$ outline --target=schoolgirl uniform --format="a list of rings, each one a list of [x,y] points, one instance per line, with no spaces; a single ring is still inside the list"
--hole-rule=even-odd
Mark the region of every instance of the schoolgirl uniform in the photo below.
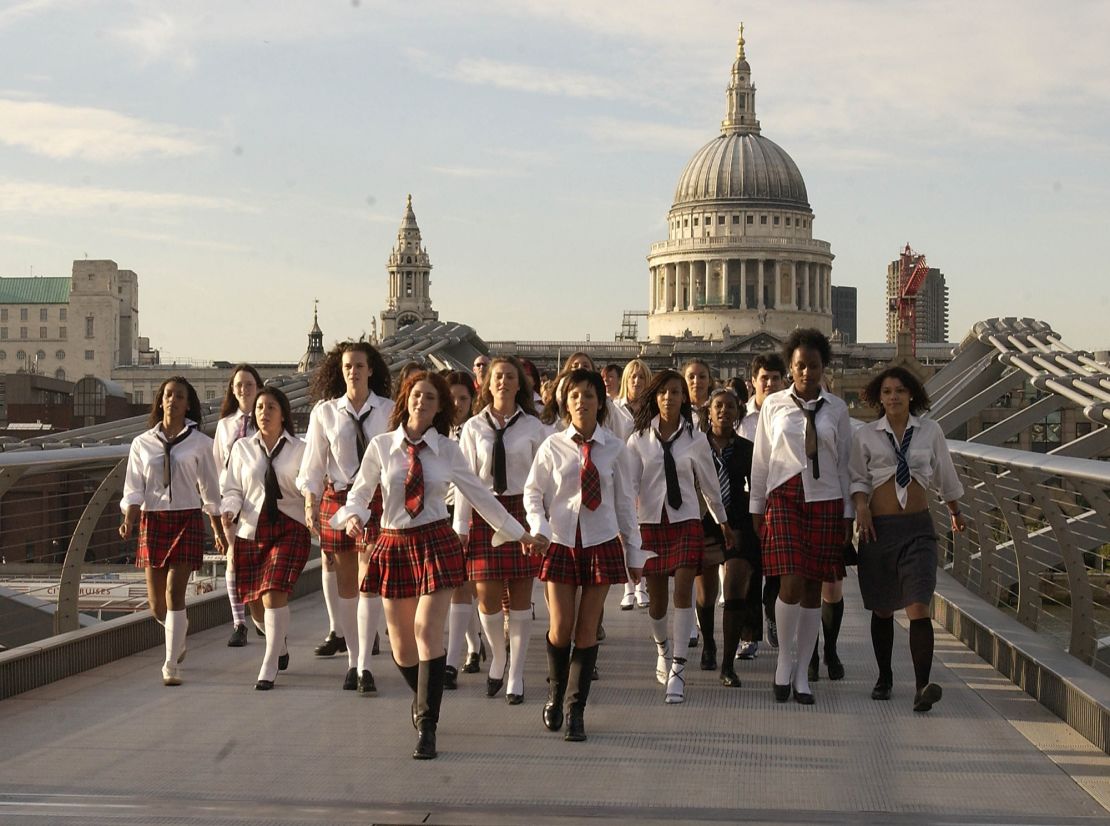
[[[195,571],[202,565],[205,530],[202,512],[214,516],[219,514],[219,486],[211,439],[197,428],[197,423],[187,419],[183,430],[172,439],[166,439],[161,423],[137,436],[131,444],[120,506],[125,515],[131,506],[141,506],[135,567],[139,568],[176,566]],[[178,664],[184,653],[188,623],[185,610],[167,611],[165,622],[166,655],[163,667],[163,680],[168,685],[180,684]]]
[[[236,441],[255,431],[251,412],[237,411],[220,419],[217,423],[213,437],[213,452],[217,470],[221,475],[227,466],[232,447]],[[236,571],[234,560],[234,535],[227,537],[227,548],[225,574],[225,583],[232,613],[234,630],[228,645],[232,647],[240,647],[246,643],[246,610],[243,603],[237,596]]]
[[[303,498],[295,484],[305,449],[303,441],[284,432],[272,450],[268,451],[260,433],[236,441],[221,479],[223,495],[221,511],[237,514],[235,558],[239,599],[244,602],[256,600],[269,591],[291,593],[308,559],[310,548],[310,534],[305,524]],[[267,634],[267,649],[255,688],[266,690],[272,686],[278,670],[289,661],[285,642],[289,625],[289,607],[266,608],[264,621]]]
[[[372,392],[358,411],[346,395],[320,402],[312,409],[297,486],[304,493],[312,493],[320,503],[320,549],[327,554],[354,553],[365,549],[362,539],[351,539],[345,532],[331,527],[334,516],[344,505],[369,441],[386,430],[394,405],[393,401]],[[356,598],[340,598],[334,572],[323,572],[325,601],[337,605],[332,622],[344,640],[348,656],[348,671],[343,685],[345,689],[356,689],[358,676],[369,675],[369,657],[380,617],[380,603]],[[380,499],[371,504],[372,512],[364,522],[366,529],[364,536],[369,543],[377,536],[381,508]],[[373,693],[373,683],[371,675],[365,693]]]
[[[728,518],[721,497],[720,485],[707,437],[684,420],[669,440],[663,441],[659,435],[660,418],[655,416],[646,430],[635,433],[628,438],[629,462],[637,499],[638,519],[644,548],[658,554],[644,565],[644,574],[673,576],[679,567],[700,570],[704,551],[704,539],[699,500],[703,500],[717,524],[726,523]],[[666,613],[658,619],[652,618],[652,634],[657,647],[656,679],[667,686],[666,700],[671,703],[684,702],[684,672],[690,641],[696,629],[696,609],[675,607],[673,622],[673,638],[669,633]]]
[[[910,478],[926,490],[934,487],[945,502],[959,500],[964,491],[954,467],[944,434],[936,421],[911,415],[901,442],[897,442],[885,415],[876,421],[858,428],[854,435],[850,465],[851,493],[863,493],[869,497],[874,490],[892,478],[896,478],[895,492],[902,509],[906,506]],[[915,603],[929,603],[935,590],[938,559],[936,531],[929,510],[919,512],[872,516],[876,539],[859,543],[859,583],[866,609],[886,614]],[[905,468],[901,480],[896,477],[902,462]]]
[[[850,496],[849,464],[852,436],[847,406],[840,398],[822,389],[816,400],[801,400],[790,388],[768,395],[761,407],[756,431],[751,479],[750,512],[765,516],[761,539],[763,572],[765,576],[799,575],[807,580],[834,581],[844,578],[844,520],[855,516]],[[815,649],[822,621],[822,609],[784,603],[779,595],[775,603],[777,634],[780,642],[774,687],[776,701],[784,702],[790,698],[791,686],[797,703],[813,704],[806,668],[798,667],[798,657]]]

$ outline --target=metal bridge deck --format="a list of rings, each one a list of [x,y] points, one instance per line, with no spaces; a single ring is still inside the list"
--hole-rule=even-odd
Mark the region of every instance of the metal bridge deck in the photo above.
[[[938,627],[935,678],[945,689],[944,701],[926,716],[911,712],[912,676],[904,629],[898,628],[895,651],[896,694],[889,704],[868,699],[874,675],[866,617],[850,576],[841,649],[849,674],[841,683],[817,682],[815,707],[772,702],[773,655],[766,647],[757,661],[737,663],[743,689],[723,689],[711,673],[691,670],[685,705],[664,706],[644,611],[617,611],[618,589],[610,597],[600,669],[586,716],[588,743],[568,743],[542,729],[545,609],[539,589],[522,706],[484,697],[484,675],[460,675],[460,689],[445,696],[438,760],[420,763],[409,758],[415,737],[407,717],[410,697],[386,650],[373,663],[380,694],[370,698],[338,690],[346,662],[313,658],[311,648],[325,629],[322,600],[312,597],[292,602],[291,667],[271,693],[254,692],[253,683],[263,648],[255,636],[243,650],[225,647],[226,628],[192,635],[181,688],[162,687],[159,648],[0,702],[0,823],[414,823],[459,824],[618,822],[933,824],[1058,824],[1110,822],[1110,760]]]

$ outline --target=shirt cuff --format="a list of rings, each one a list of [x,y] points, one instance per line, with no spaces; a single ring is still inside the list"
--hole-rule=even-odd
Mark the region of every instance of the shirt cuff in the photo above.
[[[345,524],[351,516],[357,516],[364,526],[369,519],[370,513],[368,509],[362,509],[352,505],[348,504],[341,507],[335,514],[329,522],[329,524],[332,529],[341,531],[345,529]]]
[[[513,518],[510,517],[508,521],[498,528],[491,540],[491,547],[497,547],[508,542],[519,542],[527,533],[523,526]]]

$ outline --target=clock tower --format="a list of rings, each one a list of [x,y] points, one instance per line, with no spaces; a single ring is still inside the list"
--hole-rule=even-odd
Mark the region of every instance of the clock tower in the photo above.
[[[429,288],[431,265],[426,250],[422,245],[421,233],[412,208],[412,198],[409,194],[395,246],[388,260],[389,285],[387,305],[381,314],[381,335],[384,340],[407,326],[427,321],[438,321],[438,313],[432,307]]]

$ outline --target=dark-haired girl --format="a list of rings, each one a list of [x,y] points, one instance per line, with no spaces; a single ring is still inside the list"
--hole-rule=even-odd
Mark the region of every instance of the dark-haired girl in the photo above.
[[[253,409],[255,398],[262,385],[262,378],[254,367],[244,362],[234,367],[226,389],[213,439],[214,458],[218,472],[222,472],[227,466],[232,447],[236,441],[254,432]],[[233,618],[233,632],[227,643],[229,647],[241,647],[247,643],[246,608],[237,596],[236,575],[234,561],[234,533],[227,533],[228,543],[225,582]],[[260,608],[252,603],[250,607],[253,622],[260,633],[264,630],[261,624],[262,618]]]
[[[889,700],[892,688],[893,612],[904,608],[909,622],[909,642],[916,683],[913,711],[926,712],[942,697],[942,687],[930,681],[934,644],[930,605],[935,586],[938,557],[936,534],[928,509],[927,491],[932,485],[948,506],[951,530],[962,533],[966,527],[958,504],[963,492],[942,430],[934,420],[920,417],[929,407],[929,397],[918,379],[904,367],[891,367],[878,374],[863,391],[863,399],[883,411],[883,417],[855,431],[851,461],[851,488],[859,536],[859,584],[865,607],[872,611],[871,633],[879,674],[871,699]]]
[[[459,444],[470,467],[516,520],[524,522],[523,488],[538,448],[551,431],[535,415],[531,387],[518,360],[502,356],[492,359],[478,400],[479,412],[464,425]],[[495,549],[491,544],[493,529],[473,509],[464,495],[456,498],[454,526],[464,545],[468,580],[476,584],[480,617],[487,639],[500,641],[502,634],[502,592],[507,582],[509,597],[508,633],[509,641],[507,701],[511,706],[523,702],[523,679],[529,632],[534,577],[539,573],[540,559],[525,554],[520,546],[503,545]],[[491,644],[491,660],[487,682],[487,696],[496,696],[506,679],[506,658],[503,645]]]
[[[180,663],[184,659],[187,628],[185,593],[191,573],[201,567],[204,541],[203,512],[209,515],[218,551],[227,549],[219,516],[219,484],[212,448],[212,439],[197,429],[203,413],[195,389],[183,377],[173,377],[161,383],[151,408],[147,431],[132,440],[120,506],[124,516],[118,532],[122,539],[128,539],[138,522],[139,536],[135,567],[145,569],[149,607],[154,618],[165,627],[165,658],[162,668],[163,685],[176,686],[182,683]]]
[[[333,517],[332,527],[345,526],[349,536],[359,536],[370,517],[370,500],[380,487],[383,502],[382,529],[371,549],[369,568],[361,586],[364,592],[381,593],[396,665],[414,693],[412,720],[419,733],[414,759],[436,758],[436,733],[440,712],[446,663],[443,633],[452,591],[464,581],[465,568],[461,541],[452,529],[444,498],[450,484],[478,510],[493,529],[492,545],[523,541],[530,546],[535,542],[472,472],[457,444],[448,438],[451,419],[451,401],[446,383],[440,375],[420,371],[408,377],[389,422],[390,431],[371,440],[346,503]]]
[[[609,586],[624,582],[627,576],[639,580],[648,553],[642,550],[624,444],[605,425],[605,389],[600,375],[591,370],[574,369],[566,377],[559,390],[564,429],[545,440],[537,452],[524,489],[524,503],[532,533],[551,539],[539,575],[545,581],[550,618],[547,640],[549,697],[542,714],[544,725],[551,731],[559,731],[567,720],[566,741],[585,741],[584,714],[598,651],[597,631]]]
[[[290,617],[288,599],[309,556],[310,536],[306,525],[302,496],[295,485],[304,451],[304,443],[293,434],[292,416],[288,398],[277,388],[264,388],[257,393],[252,413],[255,432],[235,442],[221,480],[223,495],[221,509],[225,531],[236,535],[234,554],[240,600],[247,603],[261,602],[264,608],[266,649],[255,687],[258,691],[272,689],[279,669],[284,670],[290,661],[287,646]]]
[[[850,496],[848,467],[852,436],[846,404],[823,388],[824,372],[832,356],[828,339],[816,329],[793,330],[784,344],[783,352],[794,386],[766,397],[761,407],[755,437],[751,484],[750,508],[757,533],[762,530],[762,561],[765,575],[780,576],[780,589],[775,608],[779,645],[774,687],[775,701],[786,702],[792,694],[799,704],[814,704],[805,661],[816,644],[821,624],[821,582],[834,582],[845,577],[843,547],[850,535],[853,512]]]
[[[681,374],[669,369],[657,372],[646,390],[645,402],[635,417],[635,431],[628,440],[631,475],[637,498],[638,518],[643,548],[658,555],[643,566],[650,600],[649,613],[657,650],[656,679],[665,686],[665,703],[672,704],[684,702],[686,654],[696,622],[691,596],[705,546],[698,499],[702,498],[720,528],[727,546],[732,546],[733,539],[709,445],[704,434],[692,427],[686,384]],[[667,609],[672,576],[674,612],[673,635],[668,633]]]
[[[303,492],[307,528],[321,540],[323,590],[333,628],[323,643],[315,649],[318,656],[331,656],[342,649],[348,653],[348,667],[343,684],[343,690],[358,690],[361,695],[377,691],[368,663],[381,614],[381,603],[374,592],[359,593],[359,574],[364,574],[367,562],[364,544],[329,525],[329,520],[342,507],[370,440],[385,431],[394,404],[390,399],[390,378],[388,368],[378,352],[366,342],[346,342],[335,345],[316,370],[310,389],[311,397],[319,400],[311,412],[304,455],[296,486]],[[378,529],[379,504],[375,502],[374,515],[367,517],[367,541],[372,541]]]

